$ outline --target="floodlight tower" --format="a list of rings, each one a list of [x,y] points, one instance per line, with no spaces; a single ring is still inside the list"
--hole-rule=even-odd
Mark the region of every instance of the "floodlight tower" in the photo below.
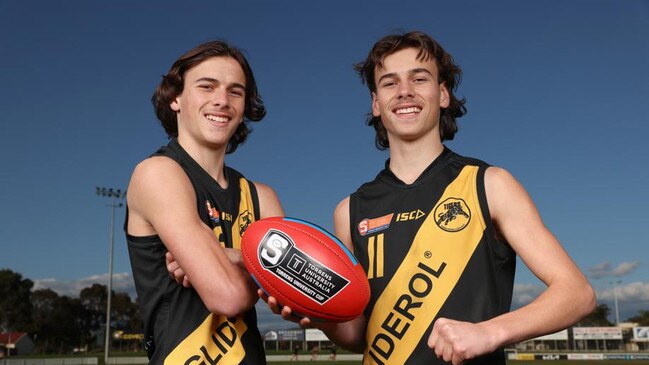
[[[111,198],[111,222],[110,231],[109,254],[109,262],[108,283],[107,292],[108,290],[107,302],[106,317],[105,340],[104,364],[108,364],[110,338],[111,299],[112,287],[113,265],[114,239],[114,230],[115,208],[123,206],[122,200],[126,197],[126,190],[100,187],[96,187],[96,194],[105,197]]]

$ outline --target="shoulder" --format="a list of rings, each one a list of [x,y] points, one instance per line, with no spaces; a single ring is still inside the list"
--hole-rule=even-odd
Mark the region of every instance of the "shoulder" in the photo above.
[[[136,166],[131,177],[131,183],[136,182],[141,182],[153,185],[164,182],[163,178],[171,178],[175,176],[181,176],[186,175],[180,164],[169,158],[160,156],[154,156],[144,160],[137,165]]]
[[[499,193],[507,193],[508,189],[515,188],[522,189],[521,185],[514,177],[510,172],[505,169],[499,167],[493,166],[489,166],[485,171],[485,186],[488,196]]]
[[[284,212],[277,194],[276,193],[273,188],[266,184],[259,182],[253,182],[256,189],[260,207],[260,217],[263,218],[277,216],[283,216]]]
[[[349,216],[350,196],[346,196],[343,200],[339,202],[335,208],[334,213],[334,217],[343,216]]]
[[[191,188],[191,184],[186,174],[180,165],[170,158],[158,156],[153,156],[141,162],[135,167],[130,180],[128,190],[128,197],[141,196],[150,196],[169,189],[183,189],[187,187]]]
[[[491,216],[494,221],[501,224],[506,221],[519,221],[524,217],[529,221],[538,215],[534,202],[520,182],[509,172],[503,168],[495,167],[489,167],[485,172],[484,184],[486,196]]]

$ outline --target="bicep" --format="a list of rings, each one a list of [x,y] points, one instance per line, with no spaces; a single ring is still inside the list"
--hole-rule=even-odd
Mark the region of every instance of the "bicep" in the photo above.
[[[150,159],[140,164],[134,172],[129,187],[129,208],[140,217],[151,225],[170,251],[177,257],[176,246],[183,247],[180,243],[198,227],[204,226],[196,210],[196,198],[190,182],[186,175],[176,163],[166,158],[159,157]]]
[[[491,166],[485,173],[485,186],[490,213],[495,225],[500,233],[532,272],[547,285],[548,285],[558,277],[580,273],[557,239],[545,226],[535,205],[530,196],[519,182],[505,170]]]
[[[129,193],[132,197],[133,209],[145,220],[149,222],[168,250],[191,281],[193,286],[204,299],[217,291],[225,289],[228,284],[226,280],[216,286],[211,278],[218,277],[225,277],[230,270],[230,263],[210,228],[201,220],[196,209],[196,195],[189,179],[182,169],[174,161],[164,158],[150,159],[136,168],[129,186]]]

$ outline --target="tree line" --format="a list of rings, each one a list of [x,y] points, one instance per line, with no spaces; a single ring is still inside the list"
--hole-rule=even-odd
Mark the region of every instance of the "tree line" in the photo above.
[[[33,290],[34,283],[20,274],[3,268],[0,272],[0,332],[28,332],[34,341],[36,353],[71,353],[76,347],[90,351],[103,349],[103,338],[105,331],[107,295],[106,285],[95,284],[81,290],[78,298],[59,295],[51,289],[41,289]],[[111,300],[111,334],[115,331],[124,331],[124,333],[141,333],[143,328],[137,300],[133,301],[126,293],[113,293]],[[611,326],[614,324],[608,320],[612,310],[605,304],[600,304],[589,316],[580,321],[579,326]],[[649,310],[641,310],[638,315],[628,318],[626,322],[635,322],[642,326],[649,326]],[[140,341],[131,343],[130,350],[140,350]]]
[[[41,289],[33,290],[34,282],[11,270],[4,269],[0,271],[0,332],[27,332],[35,343],[35,353],[69,353],[77,349],[91,351],[103,348],[106,319],[107,289],[106,285],[94,284],[81,290],[78,297],[72,297],[61,295],[50,289]],[[111,334],[118,329],[127,333],[141,333],[143,328],[137,301],[133,302],[127,293],[116,293],[112,291],[111,296]]]

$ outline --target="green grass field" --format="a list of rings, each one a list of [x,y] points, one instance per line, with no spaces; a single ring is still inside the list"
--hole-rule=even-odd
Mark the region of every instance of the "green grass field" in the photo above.
[[[511,360],[506,363],[509,365],[588,365],[596,364],[605,365],[649,365],[649,361],[643,360],[565,360],[519,360],[513,361]],[[308,361],[278,362],[268,362],[269,365],[317,365],[333,364],[338,365],[358,365],[362,363],[359,361]]]
[[[590,365],[595,364],[604,365],[649,365],[649,360],[509,360],[506,365]],[[309,361],[310,356],[305,354],[301,357],[301,361],[269,361],[267,365],[361,365],[361,361],[347,361],[339,360],[335,361],[327,360]],[[98,356],[98,365],[104,365],[103,356]],[[24,358],[40,358],[32,356],[30,357],[21,357]],[[3,365],[3,360],[0,360],[0,365]],[[49,358],[57,358],[55,357],[49,356]]]

